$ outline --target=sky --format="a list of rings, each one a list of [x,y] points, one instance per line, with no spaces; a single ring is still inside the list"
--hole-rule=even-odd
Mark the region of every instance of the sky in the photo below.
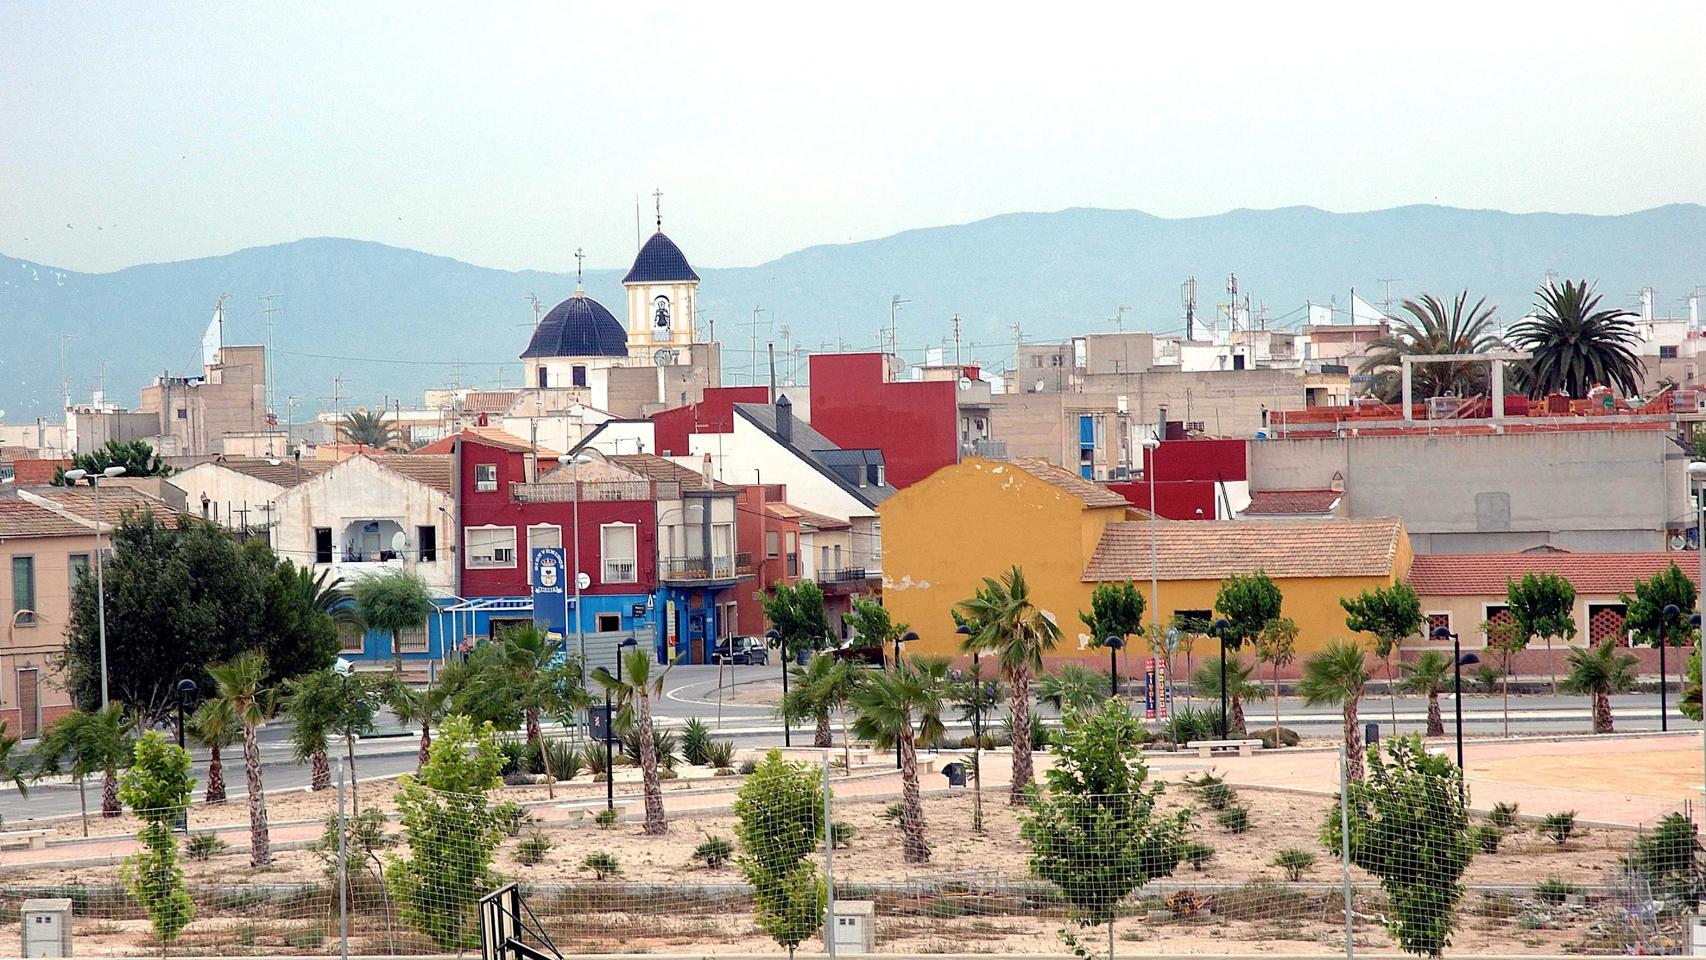
[[[0,3],[0,253],[76,270],[103,271],[321,235],[373,240],[499,268],[569,270],[580,247],[590,268],[625,266],[634,251],[636,197],[648,224],[660,189],[665,228],[707,266],[750,266],[812,244],[847,242],[1016,211],[1098,205],[1176,217],[1303,204],[1346,212],[1421,202],[1520,211],[1620,213],[1673,202],[1706,202],[1706,4],[1462,4],[774,4],[134,3]]]

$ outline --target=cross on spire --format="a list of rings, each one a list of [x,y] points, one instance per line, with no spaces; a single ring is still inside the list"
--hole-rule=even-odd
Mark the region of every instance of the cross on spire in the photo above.
[[[577,261],[577,292],[582,289],[582,271],[584,258],[584,254],[582,248],[578,247],[574,255]]]
[[[654,198],[656,215],[656,224],[657,228],[661,233],[661,200],[662,194],[661,189],[655,189],[653,194]]]

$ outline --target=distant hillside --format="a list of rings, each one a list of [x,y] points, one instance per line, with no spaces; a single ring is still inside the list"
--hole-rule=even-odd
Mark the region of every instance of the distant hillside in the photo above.
[[[999,369],[1011,357],[1014,323],[1029,340],[1107,329],[1123,303],[1126,329],[1179,330],[1179,284],[1196,275],[1202,314],[1211,316],[1230,272],[1277,323],[1293,323],[1305,301],[1345,303],[1351,286],[1373,302],[1382,298],[1381,278],[1394,278],[1393,297],[1467,287],[1499,304],[1502,317],[1524,313],[1546,271],[1595,278],[1611,302],[1631,302],[1640,286],[1656,287],[1662,312],[1681,312],[1675,301],[1706,280],[1706,207],[1675,205],[1619,216],[1508,213],[1421,206],[1347,215],[1297,207],[1168,221],[1139,212],[1089,209],[1009,214],[963,225],[918,229],[862,243],[811,247],[752,268],[709,269],[701,262],[700,316],[713,319],[727,350],[728,379],[746,378],[753,306],[765,308],[760,344],[784,324],[801,346],[874,345],[893,293],[912,299],[900,312],[900,343],[911,359],[951,337],[949,316],[962,314],[967,356]],[[219,293],[230,293],[227,342],[260,342],[265,336],[257,297],[278,293],[276,397],[300,396],[299,416],[317,410],[341,374],[343,394],[365,404],[460,379],[481,385],[515,382],[532,315],[524,297],[535,292],[548,306],[573,292],[572,274],[496,270],[370,242],[321,237],[191,261],[144,265],[106,274],[82,274],[0,256],[0,407],[11,422],[54,412],[62,334],[75,397],[87,397],[104,359],[110,396],[132,404],[142,383],[161,371],[194,372],[200,336]],[[596,271],[585,280],[588,291],[623,316],[619,271]],[[692,229],[671,233],[692,259]]]

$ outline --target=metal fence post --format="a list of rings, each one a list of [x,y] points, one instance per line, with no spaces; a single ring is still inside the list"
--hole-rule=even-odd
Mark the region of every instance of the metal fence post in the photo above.
[[[829,750],[823,750],[822,768],[824,845],[826,881],[825,921],[824,933],[826,954],[832,959],[836,957],[835,934],[835,903],[833,857],[834,840],[831,795],[831,767]]]
[[[1348,804],[1348,754],[1342,751],[1340,761],[1341,853],[1345,934],[1346,938],[1345,954],[1348,960],[1354,960],[1354,930],[1353,926],[1350,845],[1350,824]]]
[[[338,903],[340,934],[340,960],[348,960],[349,953],[348,928],[348,897],[345,810],[344,801],[345,779],[345,766],[343,758],[339,758],[337,787],[338,841],[337,857]]]

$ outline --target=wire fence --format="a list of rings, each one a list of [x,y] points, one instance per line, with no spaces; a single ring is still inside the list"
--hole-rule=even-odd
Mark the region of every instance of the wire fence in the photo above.
[[[196,806],[187,832],[138,837],[153,822],[175,822],[177,810],[96,820],[86,842],[76,821],[59,826],[47,851],[12,849],[0,857],[0,946],[44,900],[70,900],[77,956],[408,956],[464,954],[478,948],[477,899],[506,882],[516,882],[548,942],[564,954],[775,954],[826,952],[825,929],[835,930],[835,954],[1155,954],[1340,953],[1357,951],[1471,954],[1686,954],[1690,923],[1705,888],[1696,825],[1682,803],[1631,828],[1592,823],[1568,810],[1477,804],[1445,756],[1384,753],[1314,793],[1241,786],[1207,769],[1160,784],[1161,760],[1139,791],[1073,794],[1046,780],[1031,804],[1009,805],[1006,787],[981,789],[968,756],[921,757],[915,784],[895,774],[892,753],[843,760],[839,749],[776,771],[759,759],[726,777],[676,764],[650,811],[635,769],[618,769],[617,798],[607,807],[604,784],[580,774],[545,797],[539,785],[465,794],[376,782],[326,793],[314,818],[282,806],[269,823],[270,859],[255,857],[241,799],[220,810]],[[981,763],[1005,777],[1008,753],[992,752]]]

